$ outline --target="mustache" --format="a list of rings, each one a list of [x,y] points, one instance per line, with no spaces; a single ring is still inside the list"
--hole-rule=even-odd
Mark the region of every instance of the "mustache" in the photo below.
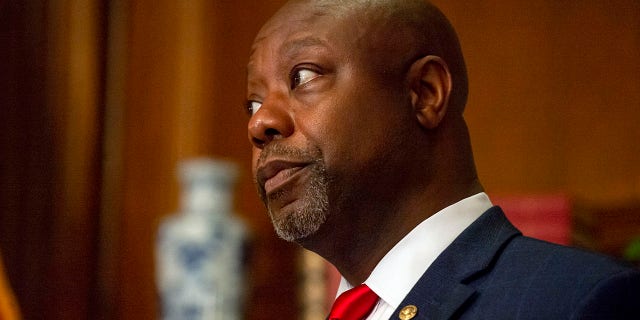
[[[321,158],[319,150],[315,149],[314,152],[310,152],[304,149],[285,145],[277,144],[273,144],[273,143],[266,146],[261,152],[257,162],[257,167],[263,166],[268,159],[274,158],[278,158],[287,159],[298,162],[307,162],[309,163],[318,161]]]

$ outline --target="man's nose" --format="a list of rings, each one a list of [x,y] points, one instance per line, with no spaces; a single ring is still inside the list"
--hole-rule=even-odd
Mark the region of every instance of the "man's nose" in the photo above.
[[[249,119],[248,128],[249,139],[256,148],[262,149],[273,140],[285,138],[293,134],[294,130],[293,120],[291,116],[287,100],[282,97],[273,97],[264,100],[261,108]]]

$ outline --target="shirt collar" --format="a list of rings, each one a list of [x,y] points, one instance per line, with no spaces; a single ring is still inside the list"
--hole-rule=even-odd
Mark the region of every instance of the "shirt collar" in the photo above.
[[[379,262],[365,282],[380,298],[395,309],[402,301],[422,275],[433,262],[454,240],[465,229],[483,213],[493,206],[486,193],[479,193],[451,205],[441,210],[425,220],[417,226],[395,245]],[[338,290],[337,295],[353,287],[342,277]]]

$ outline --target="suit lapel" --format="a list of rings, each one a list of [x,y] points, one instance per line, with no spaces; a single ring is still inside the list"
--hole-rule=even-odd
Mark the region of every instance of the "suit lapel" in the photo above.
[[[418,312],[413,319],[450,319],[467,302],[471,302],[475,293],[475,289],[467,285],[476,275],[489,268],[503,247],[515,236],[520,235],[519,231],[508,221],[499,207],[493,207],[486,212],[464,231],[434,262],[423,275],[395,312],[391,319],[399,319],[398,315],[403,308],[408,305],[414,305],[418,307]]]

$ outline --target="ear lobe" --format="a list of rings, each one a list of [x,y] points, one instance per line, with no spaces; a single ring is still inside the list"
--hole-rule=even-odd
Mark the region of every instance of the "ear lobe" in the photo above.
[[[446,114],[452,86],[451,74],[445,62],[442,58],[430,55],[422,58],[414,62],[409,71],[409,82],[411,86],[411,99],[417,118],[421,125],[428,129],[433,129],[438,126]]]

